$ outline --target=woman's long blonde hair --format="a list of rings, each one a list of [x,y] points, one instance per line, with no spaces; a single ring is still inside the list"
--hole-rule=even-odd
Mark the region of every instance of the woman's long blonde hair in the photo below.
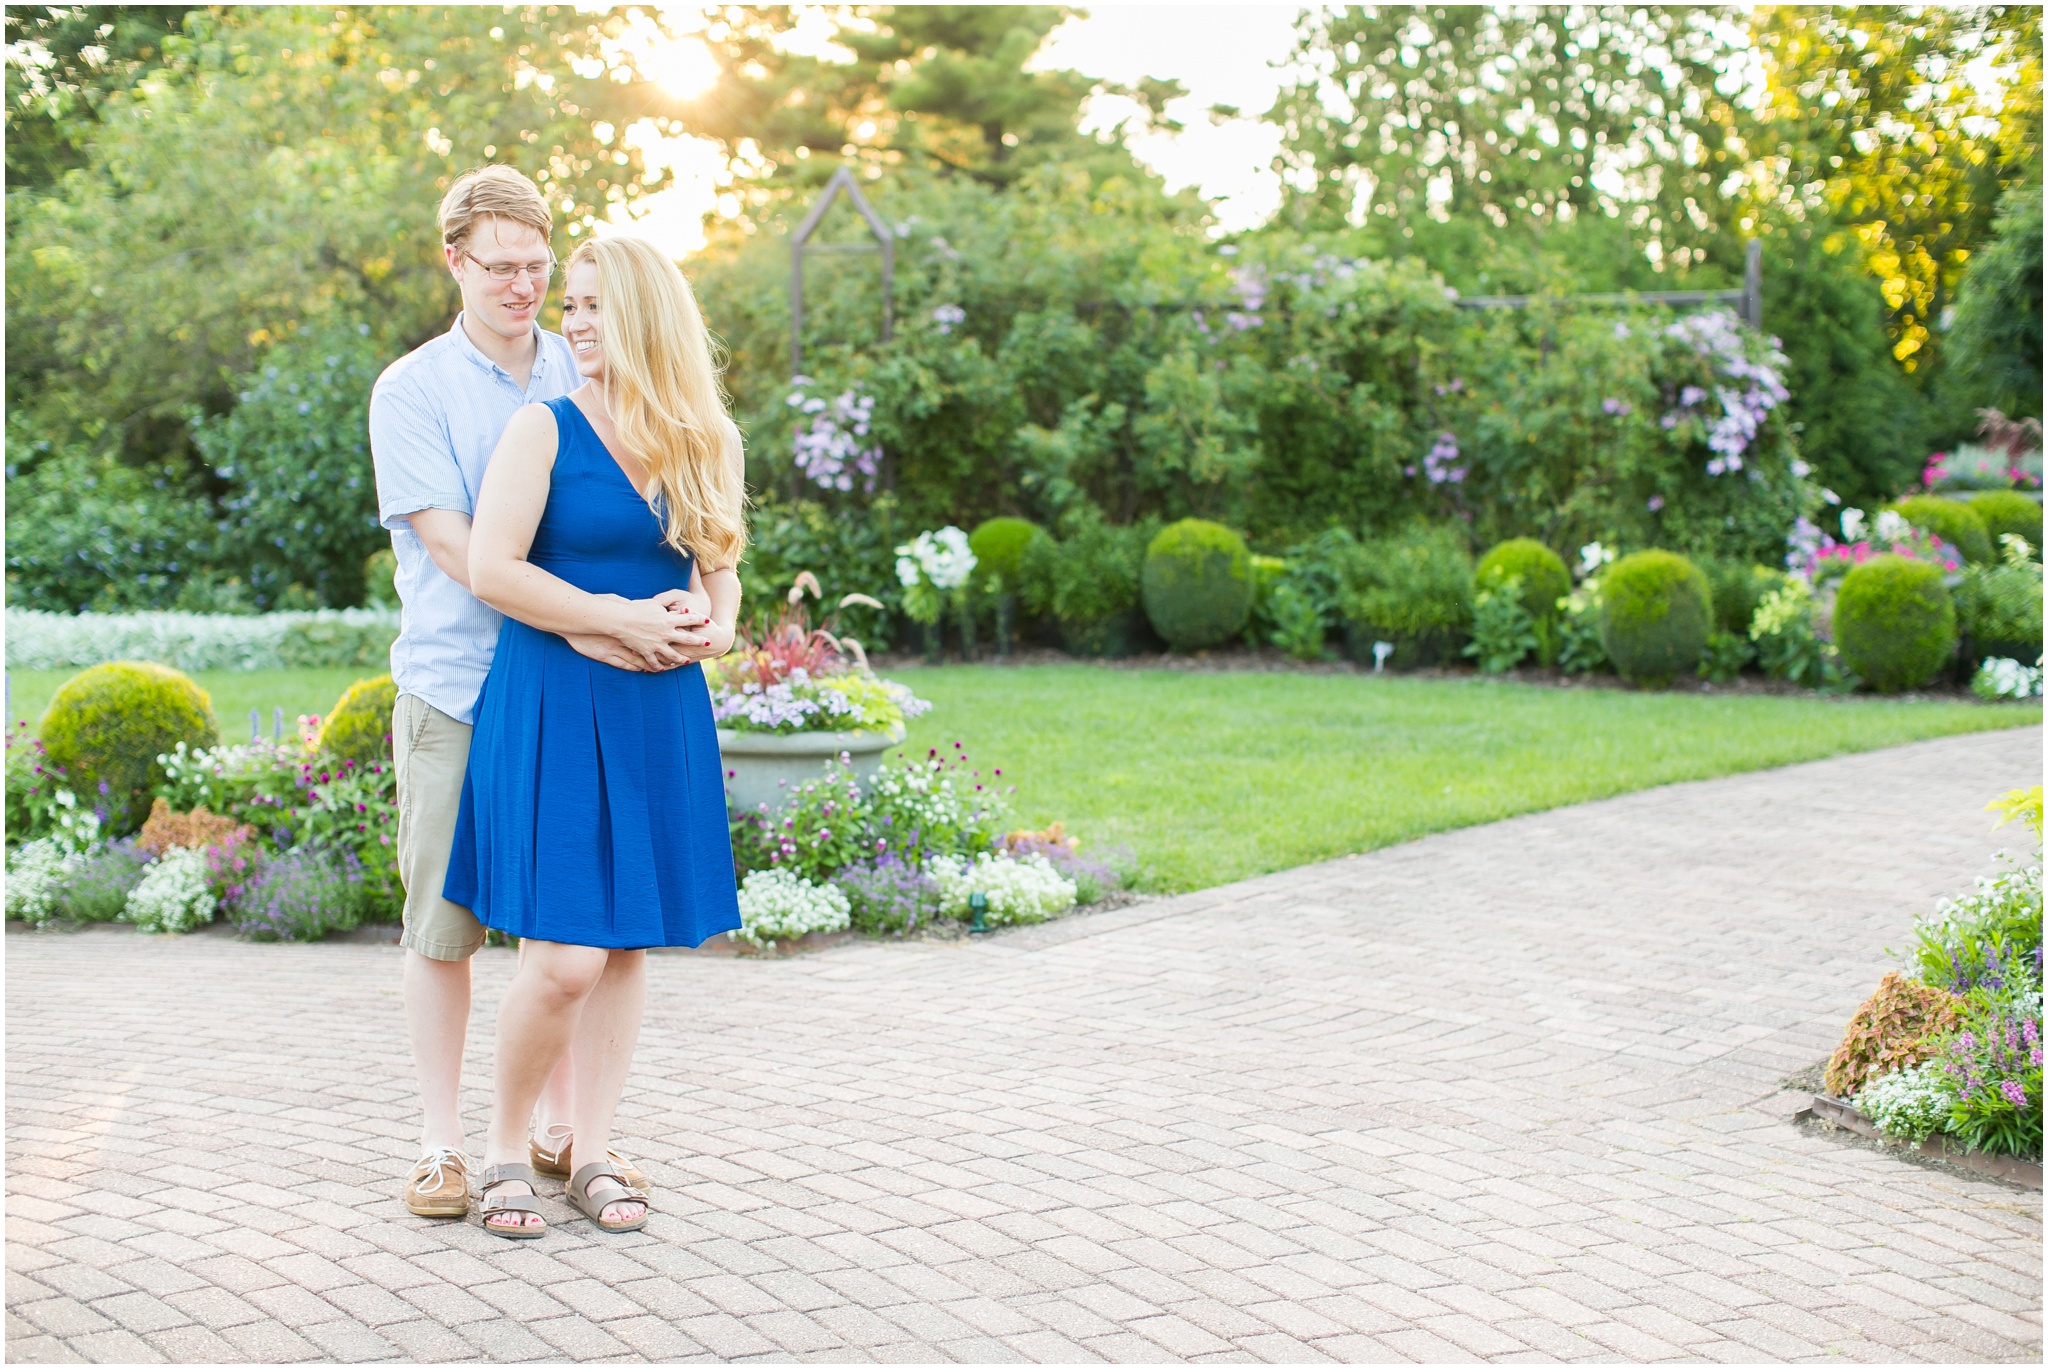
[[[680,552],[693,553],[707,571],[736,567],[746,543],[741,435],[730,415],[705,324],[688,283],[673,262],[645,240],[621,236],[586,240],[571,254],[568,269],[588,261],[597,267],[602,318],[603,386],[608,410],[622,446],[645,462],[658,481],[666,541]]]

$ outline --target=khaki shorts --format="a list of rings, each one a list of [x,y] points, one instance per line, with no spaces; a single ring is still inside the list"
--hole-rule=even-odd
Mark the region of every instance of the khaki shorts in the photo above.
[[[416,696],[402,694],[396,699],[392,720],[398,817],[397,840],[398,871],[406,894],[401,945],[433,960],[460,961],[470,957],[484,942],[485,930],[469,910],[442,897],[473,729],[434,708]]]

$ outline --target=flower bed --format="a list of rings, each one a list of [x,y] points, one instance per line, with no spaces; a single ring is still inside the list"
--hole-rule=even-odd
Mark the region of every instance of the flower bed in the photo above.
[[[322,666],[370,666],[383,664],[400,627],[398,609],[373,608],[241,615],[164,612],[66,614],[9,608],[6,612],[6,665],[13,670],[81,668],[117,660],[152,661],[186,671],[219,670],[251,671]]]
[[[1823,1099],[1835,1112],[1849,1106],[1884,1137],[1911,1144],[1934,1142],[1960,1153],[2040,1159],[2042,1148],[2042,788],[2013,792],[1989,805],[2030,825],[2037,841],[2033,860],[2024,865],[2002,852],[2000,873],[1978,879],[1972,893],[1940,902],[1932,914],[1917,921],[1912,973],[1888,975],[1876,994],[1859,1009],[1825,1071]]]

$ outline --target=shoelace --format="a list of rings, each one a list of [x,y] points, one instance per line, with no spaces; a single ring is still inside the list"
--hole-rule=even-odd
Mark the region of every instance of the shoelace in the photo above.
[[[419,1166],[427,1171],[415,1188],[422,1194],[438,1192],[450,1180],[450,1169],[454,1170],[466,1187],[466,1173],[475,1166],[468,1154],[458,1148],[445,1146],[430,1149],[423,1155]]]

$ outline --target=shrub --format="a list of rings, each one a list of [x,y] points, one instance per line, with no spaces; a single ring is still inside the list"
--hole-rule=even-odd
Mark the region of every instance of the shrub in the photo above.
[[[1909,979],[1894,971],[1886,974],[1878,989],[1857,1010],[1825,1069],[1823,1083],[1829,1095],[1846,1099],[1859,1091],[1865,1082],[1934,1057],[1936,1038],[1959,1027],[1960,1019],[1953,994]]]
[[[2040,665],[2028,666],[2015,659],[2006,657],[1986,657],[1972,676],[1970,686],[1973,693],[1989,702],[2007,698],[2024,699],[2042,694],[2043,672]]]
[[[1639,684],[1661,684],[1696,668],[1712,624],[1712,600],[1705,577],[1688,559],[1669,552],[1652,550],[1624,557],[1601,575],[1601,639],[1607,655],[1623,677]]]
[[[1838,592],[1833,621],[1835,640],[1845,662],[1872,688],[1884,693],[1926,685],[1947,665],[1956,647],[1956,614],[1939,567],[1889,554],[1873,557],[1847,574]]]
[[[1996,544],[2001,536],[2015,535],[2025,539],[2037,559],[2041,556],[2044,536],[2043,503],[2009,489],[1977,493],[1968,500],[1968,507],[1977,514],[1984,525],[1991,541]]]
[[[397,561],[394,550],[387,546],[372,553],[366,560],[364,566],[365,595],[363,606],[373,608],[396,609],[401,605],[396,588]]]
[[[968,538],[969,549],[976,558],[975,578],[993,593],[1015,593],[1021,584],[1027,553],[1034,542],[1051,540],[1041,527],[1025,519],[1013,517],[998,517],[986,520],[977,526]]]
[[[1468,629],[1472,614],[1472,563],[1462,532],[1449,526],[1416,526],[1395,534],[1362,542],[1346,561],[1341,611],[1362,635],[1381,634],[1397,643],[1396,665],[1413,664],[1415,657],[1446,655],[1445,646]]]
[[[843,931],[849,925],[851,905],[847,895],[829,884],[814,884],[788,869],[757,870],[744,877],[738,900],[743,926],[729,935],[755,947],[772,949],[779,941],[797,939],[811,932]]]
[[[1892,508],[1914,526],[1937,537],[1958,550],[1966,561],[1983,564],[1994,559],[1995,551],[1984,521],[1971,505],[1936,495],[1914,495],[1898,501]]]
[[[1700,676],[1711,681],[1724,683],[1735,680],[1744,668],[1756,659],[1756,651],[1746,635],[1717,630],[1709,634],[1703,648],[1697,671]]]
[[[1967,567],[1953,593],[1959,635],[1964,638],[1973,659],[1992,653],[2030,661],[2040,654],[2043,637],[2043,572],[2040,564],[2016,558],[2003,564]]]
[[[365,887],[360,864],[353,852],[310,846],[291,849],[266,862],[242,890],[235,918],[239,934],[255,941],[312,941],[332,932],[353,928],[361,921],[365,906]]]
[[[1932,913],[1916,920],[1914,958],[1924,983],[1958,994],[1986,985],[2002,989],[2016,979],[2022,988],[2029,977],[2038,988],[2043,909],[2042,868],[2039,861],[2023,866],[2001,852],[2006,868],[1994,875],[1977,877],[1973,891],[1955,899],[1940,899]]]
[[[171,933],[187,932],[212,921],[218,905],[207,879],[207,862],[203,852],[189,848],[170,848],[154,863],[126,899],[122,917],[146,932]]]
[[[1806,581],[1788,577],[1760,601],[1747,633],[1755,648],[1757,662],[1766,674],[1811,688],[1840,688],[1849,682],[1840,669],[1838,652],[1833,643],[1823,641],[1816,632],[1813,588]]]
[[[1142,566],[1142,598],[1147,615],[1155,630],[1176,650],[1189,651],[1213,647],[1242,631],[1249,613],[1253,592],[1249,552],[1240,536],[1220,524],[1190,518],[1168,526],[1151,539]]]
[[[1483,673],[1502,673],[1513,668],[1541,646],[1536,620],[1525,606],[1520,574],[1511,574],[1478,591],[1474,601],[1472,628],[1473,641],[1464,648],[1464,655],[1476,658]]]
[[[1609,663],[1600,638],[1598,583],[1595,579],[1586,583],[1566,599],[1558,621],[1558,638],[1557,665],[1567,673],[1586,673],[1606,667]]]
[[[123,838],[100,845],[83,855],[75,869],[63,880],[60,896],[60,915],[82,922],[110,922],[122,917],[131,893],[139,885],[151,863],[151,853],[135,840]]]
[[[368,765],[392,757],[391,721],[397,695],[393,677],[389,673],[356,682],[340,698],[324,720],[318,736],[318,747],[338,759]]]
[[[1747,636],[1757,609],[1767,595],[1784,583],[1788,577],[1782,572],[1734,558],[1711,557],[1695,559],[1707,581],[1713,605],[1715,626],[1721,632]]]
[[[1022,571],[1029,609],[1056,617],[1068,650],[1084,655],[1124,655],[1138,648],[1146,632],[1138,610],[1143,564],[1153,525],[1112,526],[1093,508],[1083,508],[1062,520],[1060,542],[1033,541],[1025,551]]]
[[[103,806],[111,835],[133,833],[141,824],[152,795],[166,777],[158,757],[182,743],[196,748],[216,744],[219,731],[208,695],[183,674],[160,665],[122,661],[90,668],[63,685],[53,698],[38,728],[50,762],[66,770],[71,788],[85,801]]]
[[[1510,578],[1519,579],[1517,598],[1530,617],[1538,641],[1537,654],[1543,664],[1550,664],[1556,657],[1555,626],[1559,614],[1558,601],[1572,593],[1571,577],[1562,559],[1541,542],[1530,538],[1516,538],[1498,544],[1481,558],[1474,571],[1474,594],[1503,589]]]

